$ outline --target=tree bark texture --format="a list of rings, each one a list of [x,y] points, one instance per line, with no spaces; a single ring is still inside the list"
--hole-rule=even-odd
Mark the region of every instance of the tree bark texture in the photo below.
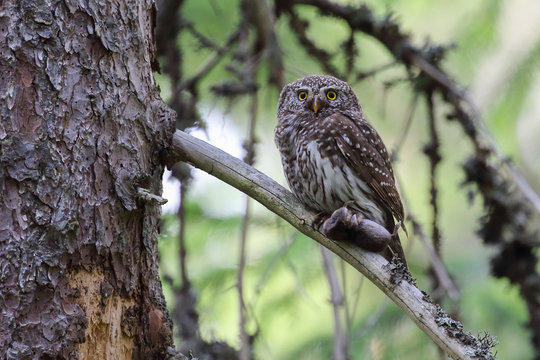
[[[161,194],[162,166],[159,159],[160,151],[169,145],[174,129],[174,115],[161,100],[153,78],[154,48],[153,31],[154,5],[152,0],[47,0],[0,0],[0,359],[163,359],[172,343],[171,330],[157,269],[157,237],[160,207],[155,198],[143,194]]]

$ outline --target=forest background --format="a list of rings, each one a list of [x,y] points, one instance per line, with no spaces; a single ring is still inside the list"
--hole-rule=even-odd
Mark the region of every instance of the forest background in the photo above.
[[[173,57],[163,35],[172,23],[160,22],[166,14],[158,10],[157,40],[162,72],[156,75],[163,96],[179,114],[179,127],[250,163],[253,158],[255,167],[285,185],[280,158],[273,141],[280,81],[289,82],[308,74],[336,74],[353,85],[368,120],[378,130],[395,159],[394,166],[407,213],[415,223],[409,222],[410,237],[402,236],[411,272],[424,290],[464,323],[465,329],[474,333],[485,331],[499,340],[496,350],[500,359],[533,359],[528,309],[518,287],[490,272],[490,260],[498,248],[484,244],[478,235],[485,210],[475,187],[465,184],[467,177],[462,167],[474,149],[457,122],[446,121],[449,109],[440,97],[433,97],[440,161],[434,167],[428,152],[434,128],[430,126],[430,107],[412,79],[419,75],[406,69],[379,41],[358,31],[353,36],[345,21],[323,15],[313,6],[295,6],[296,21],[288,14],[266,14],[276,22],[273,28],[283,71],[275,71],[271,45],[257,53],[257,31],[235,34],[247,11],[240,1],[184,0],[176,13],[178,59]],[[168,306],[173,314],[183,286],[188,279],[202,338],[209,342],[223,341],[235,348],[241,347],[243,336],[248,335],[253,356],[258,359],[327,359],[333,356],[336,320],[320,246],[254,201],[249,202],[246,222],[246,196],[202,171],[182,167],[175,170],[183,185],[166,173],[164,182],[166,203],[160,239],[161,273]],[[439,50],[440,64],[477,107],[483,135],[492,143],[502,162],[510,163],[537,194],[540,190],[540,6],[536,1],[478,1],[374,0],[364,2],[377,19],[397,24],[415,46]],[[332,261],[345,299],[338,312],[352,359],[433,359],[438,355],[436,346],[395,305],[351,267],[336,258]],[[426,245],[440,236],[440,256],[452,281],[444,287],[433,274]],[[183,339],[177,327],[176,344],[182,349]],[[186,252],[181,254],[179,240],[181,232]],[[182,210],[178,215],[180,185],[182,189]],[[167,2],[160,1],[157,8],[163,10]],[[433,207],[433,188],[437,206]]]

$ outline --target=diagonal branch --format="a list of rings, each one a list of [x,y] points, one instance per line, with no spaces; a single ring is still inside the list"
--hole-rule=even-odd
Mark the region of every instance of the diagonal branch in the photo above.
[[[409,280],[396,281],[396,278],[402,278],[404,274],[400,274],[394,265],[390,264],[380,255],[365,251],[347,242],[334,242],[312,228],[310,224],[315,214],[303,207],[290,192],[265,175],[240,160],[218,149],[203,141],[177,130],[174,136],[172,146],[164,155],[164,161],[169,167],[180,161],[186,162],[218,178],[250,196],[287,221],[301,232],[327,248],[342,258],[365,276],[388,296],[393,301],[445,352],[454,359],[494,359],[490,351],[495,341],[488,337],[479,340],[462,330],[462,325],[449,317]]]

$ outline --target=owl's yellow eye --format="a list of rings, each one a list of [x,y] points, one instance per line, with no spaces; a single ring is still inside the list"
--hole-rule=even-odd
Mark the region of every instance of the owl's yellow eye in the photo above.
[[[335,91],[331,90],[329,90],[326,94],[327,98],[332,101],[336,99],[337,97],[337,93]]]
[[[298,94],[298,99],[301,101],[305,101],[307,98],[307,92],[305,91],[300,91]]]

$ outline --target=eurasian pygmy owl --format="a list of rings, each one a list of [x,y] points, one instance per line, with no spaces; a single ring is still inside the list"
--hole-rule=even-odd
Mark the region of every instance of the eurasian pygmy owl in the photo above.
[[[393,171],[387,150],[376,130],[364,119],[362,109],[354,92],[347,83],[331,76],[312,75],[297,80],[285,86],[281,93],[278,105],[278,123],[275,133],[275,141],[280,152],[285,175],[291,189],[298,199],[309,208],[317,212],[328,215],[349,203],[366,218],[383,226],[394,235],[382,254],[389,260],[396,253],[405,264],[405,257],[395,227],[394,217],[401,224],[404,219],[404,210],[395,183]]]

